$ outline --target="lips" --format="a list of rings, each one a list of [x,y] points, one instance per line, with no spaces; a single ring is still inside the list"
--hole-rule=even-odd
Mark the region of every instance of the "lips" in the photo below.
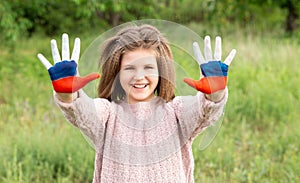
[[[132,87],[139,89],[141,89],[145,88],[150,84],[133,84]]]

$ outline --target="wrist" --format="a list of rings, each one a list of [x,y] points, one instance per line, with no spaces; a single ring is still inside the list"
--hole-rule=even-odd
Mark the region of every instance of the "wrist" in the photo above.
[[[70,93],[60,93],[56,92],[55,94],[58,100],[65,103],[69,103],[73,102],[77,97],[78,99],[78,92]]]
[[[211,94],[205,94],[205,98],[211,101],[216,103],[221,101],[224,97],[225,95],[226,89],[222,90],[215,92]]]

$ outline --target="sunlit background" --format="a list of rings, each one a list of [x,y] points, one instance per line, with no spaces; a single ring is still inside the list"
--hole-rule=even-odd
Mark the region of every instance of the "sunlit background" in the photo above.
[[[212,37],[219,35],[223,38],[223,59],[233,48],[237,49],[237,54],[230,68],[229,75],[229,99],[227,104],[223,123],[214,141],[204,150],[199,150],[198,146],[194,144],[195,170],[195,182],[283,182],[300,182],[299,168],[300,158],[300,135],[299,131],[300,119],[300,60],[300,4],[298,0],[269,0],[265,1],[251,0],[148,0],[141,1],[115,0],[98,1],[94,0],[45,0],[1,0],[0,5],[0,154],[0,182],[31,182],[74,182],[92,182],[94,165],[94,150],[87,142],[80,131],[68,123],[54,102],[51,83],[47,72],[35,55],[41,52],[51,60],[50,40],[54,38],[60,43],[62,33],[67,32],[70,36],[71,46],[75,37],[80,37],[82,42],[82,53],[99,35],[112,28],[129,21],[145,19],[160,19],[178,23],[191,29],[201,37],[208,35]],[[178,50],[173,48],[175,59],[183,64],[191,61],[181,59],[183,54]],[[199,67],[190,67],[188,74],[196,80],[199,76]]]

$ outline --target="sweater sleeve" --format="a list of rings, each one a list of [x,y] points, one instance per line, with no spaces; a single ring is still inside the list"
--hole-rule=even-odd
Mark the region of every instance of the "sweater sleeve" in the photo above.
[[[187,139],[192,140],[207,127],[215,123],[223,114],[224,108],[226,104],[228,97],[228,90],[226,87],[225,95],[222,100],[216,103],[207,99],[203,93],[199,92],[194,96],[183,96],[175,97],[173,101],[173,107],[175,111],[175,115],[177,116],[177,120],[178,124],[183,136]]]
[[[57,105],[58,105],[66,119],[73,125],[81,130],[81,131],[92,143],[96,151],[102,150],[103,146],[103,142],[105,130],[105,126],[110,114],[110,104],[111,104],[108,100],[99,98],[94,99],[90,98],[80,89],[78,92],[78,98],[74,99],[72,103],[65,103],[61,101],[57,98],[56,94],[54,94],[54,98]]]

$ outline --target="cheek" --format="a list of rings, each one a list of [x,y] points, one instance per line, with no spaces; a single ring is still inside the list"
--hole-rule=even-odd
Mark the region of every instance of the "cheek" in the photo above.
[[[148,74],[148,78],[152,80],[154,82],[158,82],[159,78],[159,74],[158,70],[154,70],[156,71],[152,71],[152,72]]]
[[[131,80],[132,77],[131,74],[122,72],[120,72],[119,78],[121,85],[123,88],[129,84]]]
[[[154,75],[148,76],[148,80],[153,84],[151,85],[155,85],[155,88],[157,86],[159,81],[159,77],[157,73],[156,75]]]

